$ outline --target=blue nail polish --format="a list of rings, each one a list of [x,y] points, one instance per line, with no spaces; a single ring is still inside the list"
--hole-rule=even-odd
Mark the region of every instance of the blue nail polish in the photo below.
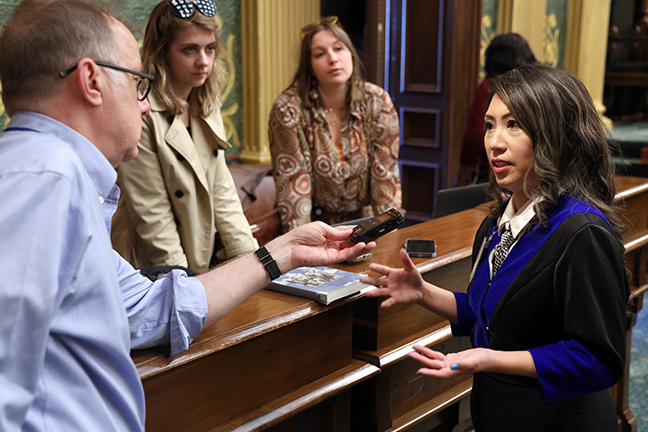
[[[457,370],[459,367],[460,366],[456,363],[451,366],[451,370]]]

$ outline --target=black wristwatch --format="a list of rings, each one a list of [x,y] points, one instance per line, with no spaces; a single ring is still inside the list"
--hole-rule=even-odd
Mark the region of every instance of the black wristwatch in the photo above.
[[[265,247],[260,247],[255,253],[261,262],[264,266],[269,275],[271,280],[273,280],[281,276],[281,272],[276,262]]]

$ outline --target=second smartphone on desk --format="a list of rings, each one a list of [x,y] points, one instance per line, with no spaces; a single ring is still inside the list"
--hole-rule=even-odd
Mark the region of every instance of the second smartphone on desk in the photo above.
[[[436,257],[436,244],[435,240],[425,239],[413,239],[411,238],[406,240],[404,247],[410,257],[423,258],[431,258]]]

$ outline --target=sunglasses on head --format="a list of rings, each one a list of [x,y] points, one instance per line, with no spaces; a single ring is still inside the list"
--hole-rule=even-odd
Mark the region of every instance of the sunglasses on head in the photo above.
[[[167,3],[167,5],[175,16],[182,19],[188,19],[195,13],[195,9],[207,17],[214,17],[217,10],[216,6],[212,0],[197,0],[193,2],[186,0],[172,0]]]
[[[342,27],[337,16],[328,16],[321,19],[311,24],[309,24],[302,28],[299,33],[302,39],[308,34],[314,31],[314,29],[317,27],[315,26],[324,25],[326,26],[339,25],[341,29]]]

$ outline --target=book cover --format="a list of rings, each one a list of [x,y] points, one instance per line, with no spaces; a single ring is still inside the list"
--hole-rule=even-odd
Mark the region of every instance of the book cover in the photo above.
[[[342,270],[324,267],[299,267],[284,274],[271,282],[266,288],[272,290],[302,297],[318,301],[327,305],[336,300],[359,292],[364,289],[373,286],[360,282],[361,274],[348,272]]]

